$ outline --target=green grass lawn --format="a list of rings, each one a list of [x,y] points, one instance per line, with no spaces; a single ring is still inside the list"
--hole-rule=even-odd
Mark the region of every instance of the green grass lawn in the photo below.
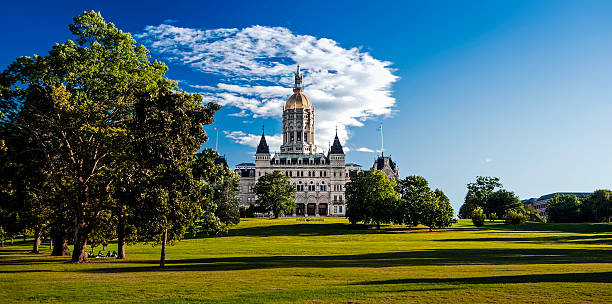
[[[228,237],[185,239],[168,248],[168,268],[157,268],[160,248],[147,245],[129,246],[127,252],[128,260],[119,262],[113,259],[99,259],[87,264],[70,264],[67,258],[48,257],[48,244],[42,248],[46,251],[40,255],[27,254],[32,242],[17,242],[0,250],[0,303],[41,302],[113,302],[186,302],[239,303],[278,302],[354,303],[525,302],[565,303],[570,302],[612,302],[612,224],[551,224],[531,223],[520,226],[517,232],[507,225],[487,222],[483,229],[474,229],[470,221],[461,221],[449,229],[431,232],[426,229],[409,230],[399,226],[385,226],[381,231],[348,225],[344,218],[327,218],[322,222],[300,222],[293,218],[276,219],[246,219],[231,230]]]

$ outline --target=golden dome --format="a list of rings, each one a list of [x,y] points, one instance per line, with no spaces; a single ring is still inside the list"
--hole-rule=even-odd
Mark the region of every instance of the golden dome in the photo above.
[[[312,104],[309,100],[308,97],[301,92],[296,90],[292,96],[287,100],[285,105],[284,110],[295,109],[312,109]]]

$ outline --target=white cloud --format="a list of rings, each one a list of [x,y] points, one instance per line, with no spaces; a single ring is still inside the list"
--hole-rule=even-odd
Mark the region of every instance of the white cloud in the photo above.
[[[490,158],[486,158],[483,160],[483,164],[487,164],[492,162],[494,161]]]
[[[227,138],[229,138],[233,140],[237,143],[253,147],[257,147],[261,139],[261,135],[252,134],[248,134],[241,131],[223,131]],[[282,134],[277,134],[275,135],[266,135],[266,141],[271,151],[280,151],[280,146],[282,142]]]
[[[328,142],[333,140],[336,128],[344,146],[351,135],[347,127],[361,127],[366,120],[382,115],[386,116],[391,114],[396,101],[391,95],[391,85],[399,78],[393,74],[390,62],[379,60],[357,48],[343,48],[334,40],[306,35],[297,35],[282,27],[254,26],[242,29],[199,29],[178,27],[170,24],[162,24],[155,26],[147,26],[142,33],[134,35],[155,53],[172,62],[189,66],[203,73],[215,75],[223,80],[218,83],[191,86],[201,91],[205,101],[214,101],[226,106],[236,107],[238,111],[229,115],[238,116],[267,117],[280,118],[285,100],[292,94],[293,76],[296,62],[304,69],[305,93],[316,107],[316,143],[319,148],[327,148]],[[252,134],[234,134],[233,141],[253,146]]]
[[[368,152],[370,153],[375,152],[375,151],[369,148],[363,147],[358,148],[356,151],[363,152]]]

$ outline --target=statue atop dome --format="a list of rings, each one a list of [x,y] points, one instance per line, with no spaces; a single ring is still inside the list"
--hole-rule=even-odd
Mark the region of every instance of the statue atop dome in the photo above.
[[[300,67],[298,63],[297,68],[297,70],[294,75],[295,81],[295,83],[294,92],[303,90],[302,79],[302,73],[300,73]]]

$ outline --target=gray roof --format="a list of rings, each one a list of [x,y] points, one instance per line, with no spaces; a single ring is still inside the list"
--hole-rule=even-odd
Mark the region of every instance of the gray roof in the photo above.
[[[330,154],[344,154],[342,146],[337,135],[337,133],[335,137],[335,138],[330,150]]]

